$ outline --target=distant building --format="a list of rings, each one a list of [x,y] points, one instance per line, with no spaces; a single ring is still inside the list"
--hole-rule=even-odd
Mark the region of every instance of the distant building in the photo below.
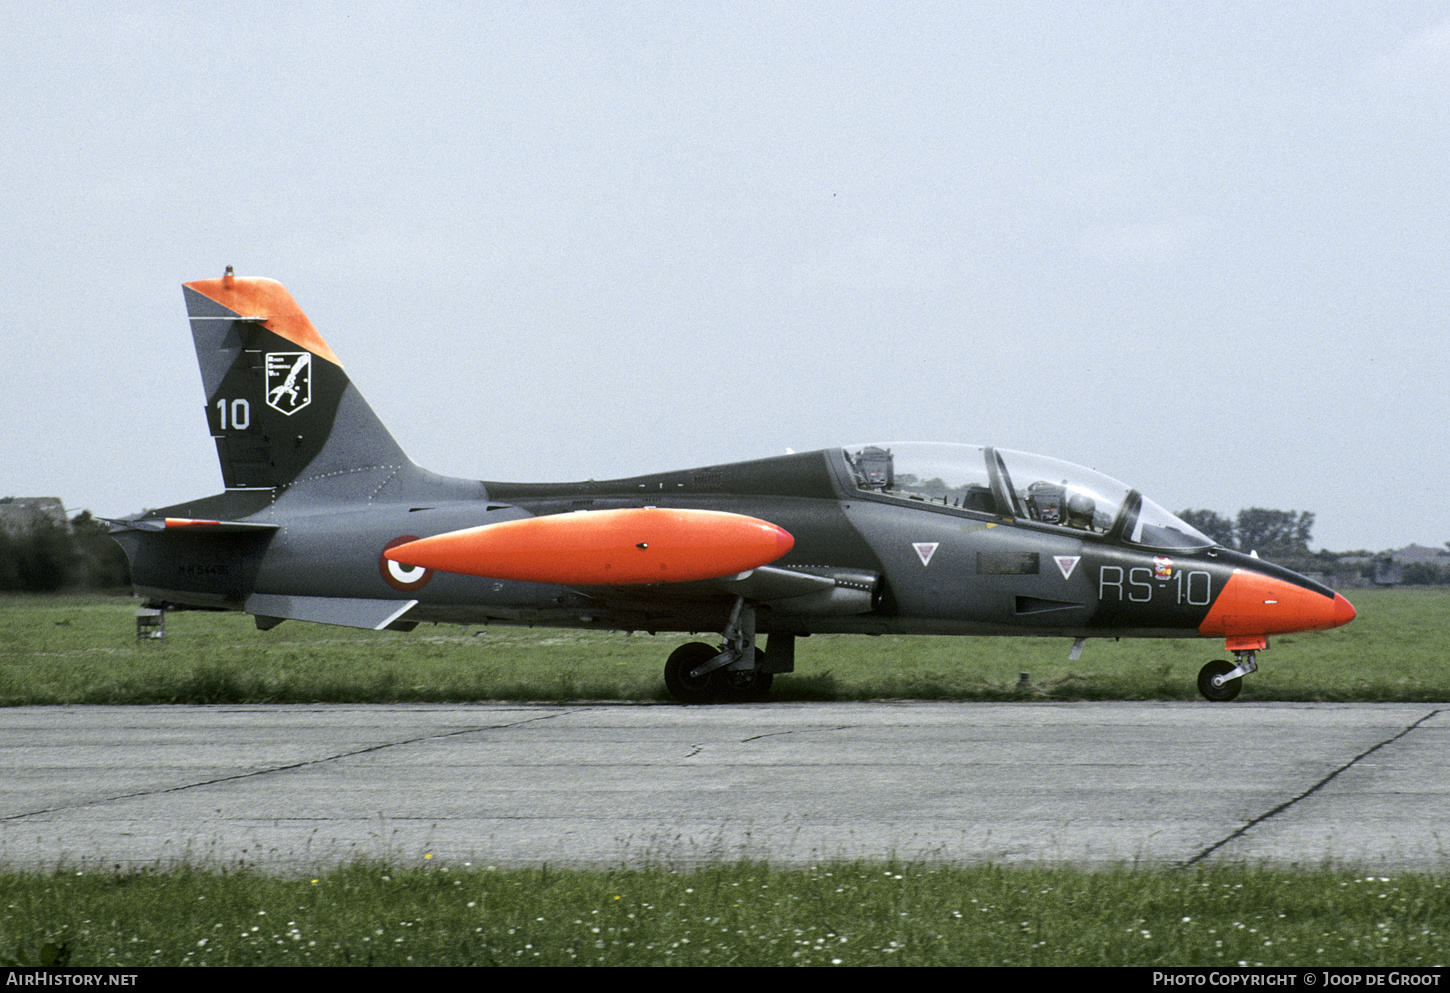
[[[1392,553],[1391,558],[1396,562],[1402,564],[1420,563],[1441,565],[1450,563],[1450,551],[1444,547],[1436,548],[1412,544]]]
[[[1428,584],[1441,585],[1450,577],[1450,550],[1412,544],[1403,548],[1376,556],[1372,561],[1374,583],[1381,586]]]
[[[1403,576],[1404,568],[1403,563],[1395,561],[1394,556],[1386,556],[1376,560],[1374,564],[1374,581],[1376,585],[1386,586],[1397,585],[1403,582]]]
[[[0,499],[0,531],[12,535],[25,534],[44,522],[62,526],[67,525],[68,519],[64,505],[59,498],[51,497],[25,498],[6,497]]]

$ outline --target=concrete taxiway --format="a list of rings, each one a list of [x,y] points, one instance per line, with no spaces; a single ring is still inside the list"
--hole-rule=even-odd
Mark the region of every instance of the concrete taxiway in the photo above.
[[[1450,746],[1450,705],[1124,703],[980,704],[906,702],[688,707],[657,705],[284,706],[11,708],[0,711],[0,867],[249,865],[291,873],[361,858],[499,865],[675,865],[752,858],[785,865],[854,858],[971,862],[1180,865],[1217,861],[1395,870],[1445,870],[1450,859],[1450,780],[1443,763]]]

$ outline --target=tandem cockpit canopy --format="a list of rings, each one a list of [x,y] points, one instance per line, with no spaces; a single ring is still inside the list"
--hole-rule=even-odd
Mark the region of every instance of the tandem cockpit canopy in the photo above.
[[[842,451],[856,490],[882,497],[944,507],[1077,531],[1150,548],[1175,549],[1211,547],[1214,541],[1124,483],[1085,467],[1040,455],[981,446],[940,443],[890,443],[848,446]]]

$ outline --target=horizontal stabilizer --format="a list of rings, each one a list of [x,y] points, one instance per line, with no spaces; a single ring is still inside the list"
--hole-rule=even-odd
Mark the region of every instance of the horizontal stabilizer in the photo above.
[[[394,600],[355,598],[302,596],[254,593],[247,597],[244,608],[246,612],[261,618],[293,619],[376,630],[381,630],[396,622],[417,604],[417,600]]]
[[[487,578],[588,586],[675,583],[739,575],[782,557],[794,546],[794,538],[782,528],[760,519],[719,511],[646,507],[569,513],[515,520],[426,537],[387,549],[384,556],[403,565]]]

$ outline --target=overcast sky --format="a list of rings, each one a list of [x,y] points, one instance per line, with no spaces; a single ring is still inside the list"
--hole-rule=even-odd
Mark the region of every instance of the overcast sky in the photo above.
[[[69,508],[112,517],[221,490],[179,283],[223,272],[275,277],[291,290],[410,457],[436,472],[502,481],[607,478],[856,442],[930,440],[994,444],[1078,461],[1126,481],[1171,509],[1266,507],[1316,512],[1315,548],[1376,549],[1450,540],[1447,326],[1450,296],[1450,10],[1444,2],[1188,3],[208,3],[0,3],[4,85],[0,297],[9,355],[0,366],[0,496],[60,496]]]

